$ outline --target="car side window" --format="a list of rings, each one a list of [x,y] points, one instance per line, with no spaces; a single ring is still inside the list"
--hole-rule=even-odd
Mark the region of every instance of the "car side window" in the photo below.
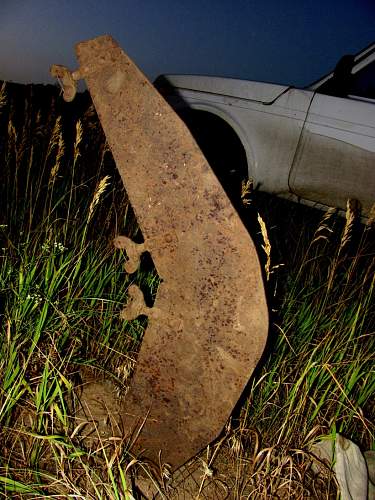
[[[352,86],[353,84],[350,94],[357,96],[368,98],[375,99],[375,60],[371,63],[363,68],[353,75]]]
[[[352,55],[349,54],[342,56],[336,65],[332,77],[321,85],[317,90],[318,93],[339,97],[346,97],[350,94],[353,87],[353,76],[352,71],[354,64],[356,58]]]

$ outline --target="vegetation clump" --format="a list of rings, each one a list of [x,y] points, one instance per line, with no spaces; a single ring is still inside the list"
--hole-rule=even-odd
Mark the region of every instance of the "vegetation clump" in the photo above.
[[[356,204],[349,201],[345,220],[339,217],[333,208],[323,213],[251,192],[249,183],[243,186],[242,203],[263,264],[271,317],[270,337],[265,355],[219,441],[171,478],[167,464],[150,464],[132,454],[132,443],[125,439],[112,409],[124,397],[147,320],[123,321],[118,316],[126,300],[128,286],[135,281],[153,301],[159,280],[151,261],[145,258],[138,272],[130,276],[124,272],[125,256],[111,246],[115,234],[125,234],[135,239],[142,238],[89,96],[81,96],[78,104],[63,104],[54,89],[43,94],[31,87],[22,94],[6,84],[0,86],[0,407],[0,490],[5,495],[33,498],[131,498],[137,496],[134,478],[139,476],[138,489],[169,498],[336,498],[336,484],[328,465],[320,475],[313,472],[311,446],[321,435],[339,432],[357,443],[363,450],[374,448],[374,263],[374,219],[361,224]],[[87,384],[94,384],[100,409],[87,405]]]

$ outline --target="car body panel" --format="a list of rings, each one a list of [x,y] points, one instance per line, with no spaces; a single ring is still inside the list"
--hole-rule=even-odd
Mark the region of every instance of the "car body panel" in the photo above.
[[[267,105],[254,99],[242,99],[219,94],[211,94],[197,90],[187,89],[179,87],[175,96],[167,98],[173,108],[177,110],[187,107],[191,109],[209,112],[215,114],[230,124],[239,136],[246,153],[250,177],[256,181],[256,185],[262,189],[275,194],[287,194],[289,190],[288,179],[291,166],[313,94],[309,91],[285,88],[280,97],[271,105]],[[273,86],[268,90],[268,84],[260,84],[265,87],[262,96],[271,95],[274,90]],[[234,85],[236,81],[232,80],[230,84]],[[171,82],[176,83],[174,77]]]
[[[366,217],[375,201],[375,100],[360,94],[341,97],[319,93],[319,87],[327,83],[333,72],[304,89],[266,83],[225,78],[194,75],[162,75],[162,81],[170,87],[166,97],[169,103],[178,111],[185,108],[213,113],[227,122],[237,134],[246,152],[249,176],[253,179],[255,187],[270,193],[311,204],[322,206],[335,206],[345,211],[348,198],[358,199],[362,207],[362,214]],[[375,43],[356,55],[353,73],[359,77],[367,67],[371,78],[375,61]],[[374,87],[372,79],[370,97]]]
[[[333,206],[344,208],[349,197],[361,201],[363,213],[368,213],[375,199],[375,105],[355,100],[324,95],[316,94],[311,105],[303,131],[298,150],[291,172],[290,181],[291,191],[302,198]]]
[[[257,101],[267,103],[271,103],[279,96],[289,88],[284,85],[268,84],[264,85],[262,82],[250,81],[246,80],[198,75],[167,75],[168,81],[171,86],[177,89],[184,90],[190,90],[204,93],[215,94],[223,96],[238,98],[245,100]]]

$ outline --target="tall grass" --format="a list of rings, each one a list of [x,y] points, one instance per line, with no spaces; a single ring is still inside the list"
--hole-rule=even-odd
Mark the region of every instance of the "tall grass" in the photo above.
[[[274,287],[283,287],[282,293],[277,293],[279,300],[279,308],[273,315],[274,322],[267,354],[268,358],[258,375],[253,381],[248,413],[249,422],[258,422],[264,433],[273,443],[293,442],[300,447],[313,428],[320,428],[322,432],[339,432],[353,439],[365,449],[374,448],[374,407],[373,402],[375,386],[374,359],[374,332],[375,322],[374,291],[375,275],[374,232],[373,221],[368,220],[366,225],[360,224],[352,203],[348,203],[345,222],[336,217],[334,209],[330,209],[312,225],[310,219],[310,238],[299,242],[300,248],[288,248],[290,258],[287,271],[274,278]],[[297,244],[289,240],[288,245]]]
[[[79,447],[79,432],[74,432],[76,424],[72,418],[72,402],[76,385],[83,367],[97,373],[105,373],[121,386],[119,367],[135,357],[145,324],[139,321],[128,324],[118,318],[126,298],[127,287],[135,280],[140,284],[154,280],[153,272],[140,270],[132,279],[123,270],[124,256],[113,249],[111,242],[115,234],[122,231],[135,235],[137,227],[129,209],[126,196],[115,170],[98,123],[87,129],[91,136],[95,133],[101,139],[94,144],[100,151],[96,163],[87,168],[82,160],[85,143],[83,124],[87,118],[86,113],[75,123],[66,123],[67,130],[63,131],[61,115],[43,122],[39,114],[33,136],[29,140],[26,126],[17,131],[13,124],[15,118],[9,105],[8,127],[1,160],[2,179],[1,262],[0,280],[1,290],[0,420],[2,439],[0,484],[8,491],[27,493],[62,491],[68,494],[96,495],[110,487],[114,491],[114,469],[106,471],[113,475],[98,489],[96,482],[102,483],[102,478],[91,476],[88,487],[77,484],[70,475],[68,481],[61,481],[62,470],[72,469],[72,459],[81,463],[80,468],[88,467],[88,452]],[[120,465],[117,471],[119,491],[124,489],[123,471]],[[34,111],[29,104],[24,120],[30,125]],[[55,459],[49,464],[43,457],[47,454]],[[1,99],[3,111],[6,106],[4,94]],[[38,140],[38,130],[42,135],[42,140]]]
[[[74,112],[51,95],[43,107],[30,96],[20,103],[19,96],[7,96],[7,87],[0,87],[0,208],[0,321],[0,492],[22,497],[130,498],[129,473],[138,466],[162,495],[169,496],[165,468],[157,473],[132,457],[128,443],[119,436],[102,437],[98,428],[94,442],[84,439],[85,422],[76,419],[80,383],[86,377],[111,380],[121,395],[125,391],[146,323],[144,319],[128,322],[119,319],[129,285],[135,282],[154,296],[159,280],[150,262],[145,261],[138,272],[130,276],[124,272],[124,256],[112,247],[113,236],[123,233],[136,238],[139,231],[94,110],[89,100]],[[303,499],[310,484],[307,479],[308,444],[322,433],[341,432],[365,448],[374,447],[374,399],[375,381],[373,364],[374,298],[374,229],[371,220],[366,227],[359,224],[353,203],[348,205],[346,224],[331,210],[316,217],[315,212],[298,208],[279,209],[283,202],[255,197],[247,204],[248,189],[244,198],[248,217],[254,219],[254,234],[264,266],[272,323],[267,352],[242,401],[239,414],[220,441],[203,456],[196,495],[204,497],[207,484],[215,484],[214,497],[224,498],[227,490],[235,497],[269,498],[275,495]],[[215,467],[227,472],[214,476]]]

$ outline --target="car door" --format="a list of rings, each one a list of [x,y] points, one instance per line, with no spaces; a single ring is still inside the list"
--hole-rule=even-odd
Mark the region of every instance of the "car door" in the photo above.
[[[356,199],[361,202],[363,215],[367,215],[375,201],[375,122],[374,63],[355,76],[353,95],[343,98],[316,93],[312,101],[301,136],[289,178],[289,185],[292,192],[301,198],[326,205],[339,207],[344,209],[348,198]]]

